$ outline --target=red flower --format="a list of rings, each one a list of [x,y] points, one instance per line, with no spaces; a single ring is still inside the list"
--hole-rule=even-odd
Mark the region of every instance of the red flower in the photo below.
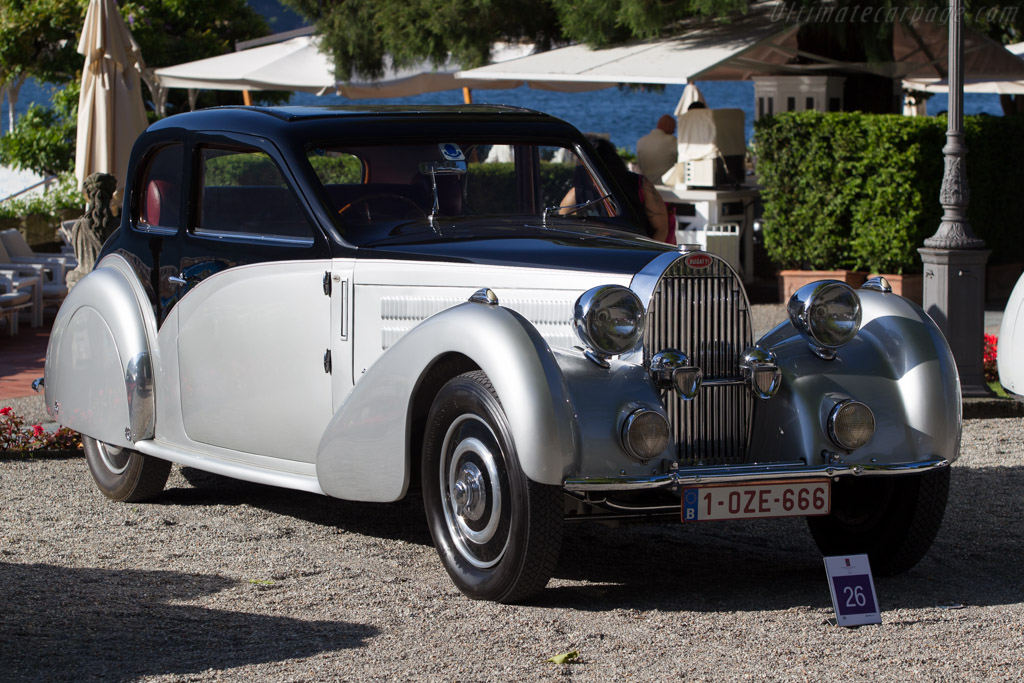
[[[985,334],[984,339],[983,366],[985,378],[989,382],[998,380],[997,361],[997,346],[998,340],[995,335]]]
[[[0,415],[10,415],[12,411],[12,407],[8,406],[1,409],[0,410]]]
[[[33,426],[33,436],[38,437],[44,435],[45,431],[41,425],[38,424]]]

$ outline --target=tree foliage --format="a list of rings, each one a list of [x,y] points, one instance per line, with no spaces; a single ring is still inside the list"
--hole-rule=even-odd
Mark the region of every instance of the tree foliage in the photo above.
[[[384,57],[389,54],[397,64],[408,65],[425,59],[441,65],[449,55],[468,68],[486,63],[493,41],[534,42],[541,50],[572,41],[600,47],[626,41],[681,33],[696,19],[712,17],[727,18],[743,14],[754,4],[751,0],[376,0],[370,3],[363,0],[281,0],[314,24],[327,50],[334,55],[337,76],[342,80],[356,75],[379,76],[385,67]],[[816,30],[820,42],[837,50],[850,49],[865,54],[867,59],[885,59],[890,32],[881,21],[826,22]],[[1024,0],[1009,0],[999,3],[967,2],[966,22],[1003,43],[1024,40]],[[904,17],[915,7],[946,9],[948,0],[836,0],[834,5],[873,11],[906,10]],[[788,0],[779,6],[793,21],[823,7],[822,0]]]
[[[313,23],[326,48],[334,55],[337,76],[342,80],[356,75],[379,76],[385,68],[384,56],[389,54],[396,64],[408,65],[425,59],[441,65],[450,55],[466,67],[487,64],[494,41],[531,42],[544,49],[572,40],[602,45],[636,37],[651,37],[662,34],[674,22],[691,16],[723,14],[744,9],[747,0],[417,0],[387,1],[342,0],[326,4],[319,0],[282,0]]]
[[[235,43],[265,35],[269,32],[266,22],[242,0],[132,0],[120,3],[121,13],[140,47],[147,67],[156,68],[188,62],[235,51]],[[221,91],[204,91],[200,96],[199,106],[239,103],[240,94]],[[171,111],[186,109],[187,91],[173,88],[168,94]]]
[[[0,138],[0,165],[29,170],[42,175],[56,175],[73,171],[75,156],[79,86],[78,81],[71,81],[67,88],[55,90],[52,101],[54,107],[46,108],[36,104],[31,105],[25,114],[19,118],[13,130]]]
[[[76,53],[77,37],[81,32],[85,6],[84,0],[0,0],[0,87],[19,76],[32,77],[42,81],[60,83],[72,77],[81,66],[81,57]]]

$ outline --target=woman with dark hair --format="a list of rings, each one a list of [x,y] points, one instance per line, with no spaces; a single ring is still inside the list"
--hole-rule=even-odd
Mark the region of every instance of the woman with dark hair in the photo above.
[[[626,192],[626,200],[630,202],[637,214],[646,218],[647,224],[643,226],[647,235],[655,240],[675,244],[674,230],[670,230],[670,218],[668,208],[651,182],[645,176],[630,171],[611,142],[603,137],[588,135],[587,138],[594,148],[598,156],[613,175],[615,180]]]

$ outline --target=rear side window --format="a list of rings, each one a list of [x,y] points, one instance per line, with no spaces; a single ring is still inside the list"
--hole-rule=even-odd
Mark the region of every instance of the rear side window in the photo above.
[[[181,215],[182,193],[181,180],[183,176],[183,146],[179,144],[172,144],[160,148],[150,155],[137,187],[142,188],[135,223],[138,229],[148,232],[159,232],[176,233],[181,223]]]
[[[306,245],[312,244],[314,232],[294,194],[274,161],[264,152],[257,150],[242,150],[207,147],[201,149],[201,185],[195,231],[195,235],[217,238],[268,240]]]

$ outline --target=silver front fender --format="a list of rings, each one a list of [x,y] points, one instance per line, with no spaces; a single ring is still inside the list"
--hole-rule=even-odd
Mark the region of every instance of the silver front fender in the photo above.
[[[783,375],[782,388],[773,399],[757,404],[752,443],[754,462],[802,459],[809,465],[821,464],[834,455],[847,465],[893,465],[936,460],[953,462],[959,454],[962,419],[960,388],[955,362],[941,331],[921,308],[897,295],[861,289],[862,325],[855,339],[838,350],[836,360],[822,360],[809,350],[807,341],[788,323],[781,324],[757,343],[775,352]],[[863,402],[872,410],[876,423],[875,435],[868,444],[846,455],[827,438],[824,426],[829,411],[837,402],[849,398]]]
[[[45,396],[47,412],[59,423],[104,442],[121,446],[133,446],[135,441],[153,438],[155,413],[153,337],[156,329],[155,319],[145,293],[132,268],[122,256],[112,255],[103,259],[94,270],[76,284],[60,308],[50,335],[45,364]]]
[[[574,461],[579,446],[572,409],[564,379],[551,349],[529,321],[509,309],[482,303],[464,303],[434,315],[404,335],[367,370],[336,413],[320,441],[316,463],[317,476],[324,493],[345,499],[383,502],[401,499],[409,484],[411,463],[418,462],[418,454],[408,452],[413,396],[423,374],[438,357],[453,353],[467,357],[487,374],[498,395],[509,422],[522,468],[531,481],[561,486],[566,466]]]

